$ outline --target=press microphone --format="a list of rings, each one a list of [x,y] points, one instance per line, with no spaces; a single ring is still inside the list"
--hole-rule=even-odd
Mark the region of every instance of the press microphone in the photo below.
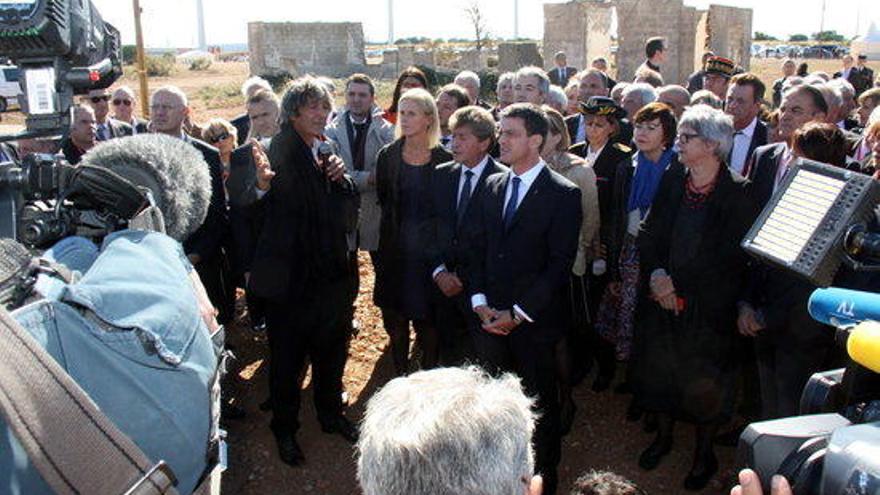
[[[319,164],[324,175],[326,192],[330,193],[331,187],[331,183],[326,170],[329,157],[333,154],[333,148],[328,142],[322,141],[318,148],[318,158]]]
[[[211,198],[212,189],[209,167],[198,150],[183,140],[162,134],[139,134],[135,136],[115,139],[103,142],[88,152],[84,157],[81,165],[98,167],[110,170],[134,184],[149,190],[164,219],[165,233],[178,241],[182,241],[199,228],[206,218]]]
[[[808,307],[809,313],[816,321],[837,327],[852,326],[866,320],[875,320],[880,321],[880,295],[873,293],[837,288],[816,289],[809,298]]]
[[[876,373],[880,373],[880,324],[876,321],[864,321],[848,331],[848,336],[846,340],[846,346],[848,354],[852,360]]]

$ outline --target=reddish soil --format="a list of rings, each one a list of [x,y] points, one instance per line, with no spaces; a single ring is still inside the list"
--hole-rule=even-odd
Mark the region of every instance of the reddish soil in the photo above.
[[[360,494],[355,477],[355,450],[339,436],[322,434],[317,421],[307,377],[300,419],[303,425],[298,437],[307,459],[306,465],[296,468],[288,467],[278,460],[273,439],[268,427],[270,414],[259,410],[258,404],[267,398],[267,347],[265,334],[251,331],[247,315],[243,313],[227,333],[238,357],[228,388],[247,412],[247,419],[228,422],[229,466],[223,481],[223,492],[227,494],[248,494],[305,493],[343,495]],[[624,416],[629,397],[608,392],[597,394],[589,390],[590,377],[574,391],[578,410],[573,430],[563,441],[563,454],[560,469],[560,495],[565,494],[578,475],[590,469],[610,470],[629,477],[651,494],[688,493],[680,486],[690,466],[694,429],[683,424],[677,428],[674,450],[657,469],[651,472],[642,471],[636,464],[638,454],[652,441],[652,434],[644,433],[639,424],[625,422]],[[358,333],[352,339],[344,381],[349,400],[348,417],[356,421],[361,417],[366,403],[373,393],[391,378],[392,370],[387,338],[382,327],[378,309],[372,303],[373,277],[368,259],[361,258],[361,291],[357,304]],[[735,448],[717,447],[721,467],[719,474],[702,493],[715,495],[727,492],[735,474]]]

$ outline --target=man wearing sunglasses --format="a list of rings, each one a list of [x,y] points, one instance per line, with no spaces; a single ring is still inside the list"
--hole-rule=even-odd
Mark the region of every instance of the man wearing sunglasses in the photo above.
[[[149,122],[136,116],[134,111],[136,102],[134,92],[129,86],[121,86],[113,92],[111,102],[113,109],[113,118],[118,121],[130,125],[134,135],[147,133]]]
[[[130,125],[124,123],[109,117],[109,103],[111,99],[111,95],[108,89],[94,89],[89,92],[85,99],[86,103],[94,110],[97,127],[97,141],[106,141],[114,138],[128,136],[132,135],[133,131]]]

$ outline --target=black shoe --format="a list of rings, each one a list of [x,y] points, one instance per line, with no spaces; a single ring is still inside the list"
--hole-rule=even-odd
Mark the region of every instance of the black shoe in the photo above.
[[[658,466],[663,457],[667,455],[671,451],[672,443],[672,437],[666,437],[662,438],[658,436],[650,446],[641,453],[638,463],[641,468],[645,470],[653,470]]]
[[[614,376],[612,375],[608,376],[599,374],[596,378],[593,383],[591,388],[593,392],[600,393],[605,391],[609,389]]]
[[[684,489],[691,491],[698,491],[703,489],[717,472],[718,468],[718,462],[714,452],[699,459],[695,459],[694,465],[684,481]]]
[[[563,401],[560,412],[560,431],[562,436],[567,435],[571,430],[577,409],[573,399],[569,397],[568,399]]]
[[[259,409],[264,412],[273,410],[273,403],[272,398],[271,396],[259,404]]]
[[[321,428],[324,433],[332,434],[336,433],[343,437],[347,442],[354,444],[358,441],[359,435],[357,427],[346,418],[341,415],[331,421],[323,422],[322,421]]]
[[[299,466],[305,462],[305,457],[293,434],[285,433],[275,433],[275,439],[281,461],[290,466]]]

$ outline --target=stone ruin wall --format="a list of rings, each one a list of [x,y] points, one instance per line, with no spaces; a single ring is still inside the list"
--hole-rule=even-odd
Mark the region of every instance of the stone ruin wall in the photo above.
[[[366,64],[362,23],[321,23],[277,23],[253,22],[248,25],[251,74],[260,75],[272,75],[286,72],[295,75],[310,73],[338,77],[344,77],[355,72],[364,72]]]

